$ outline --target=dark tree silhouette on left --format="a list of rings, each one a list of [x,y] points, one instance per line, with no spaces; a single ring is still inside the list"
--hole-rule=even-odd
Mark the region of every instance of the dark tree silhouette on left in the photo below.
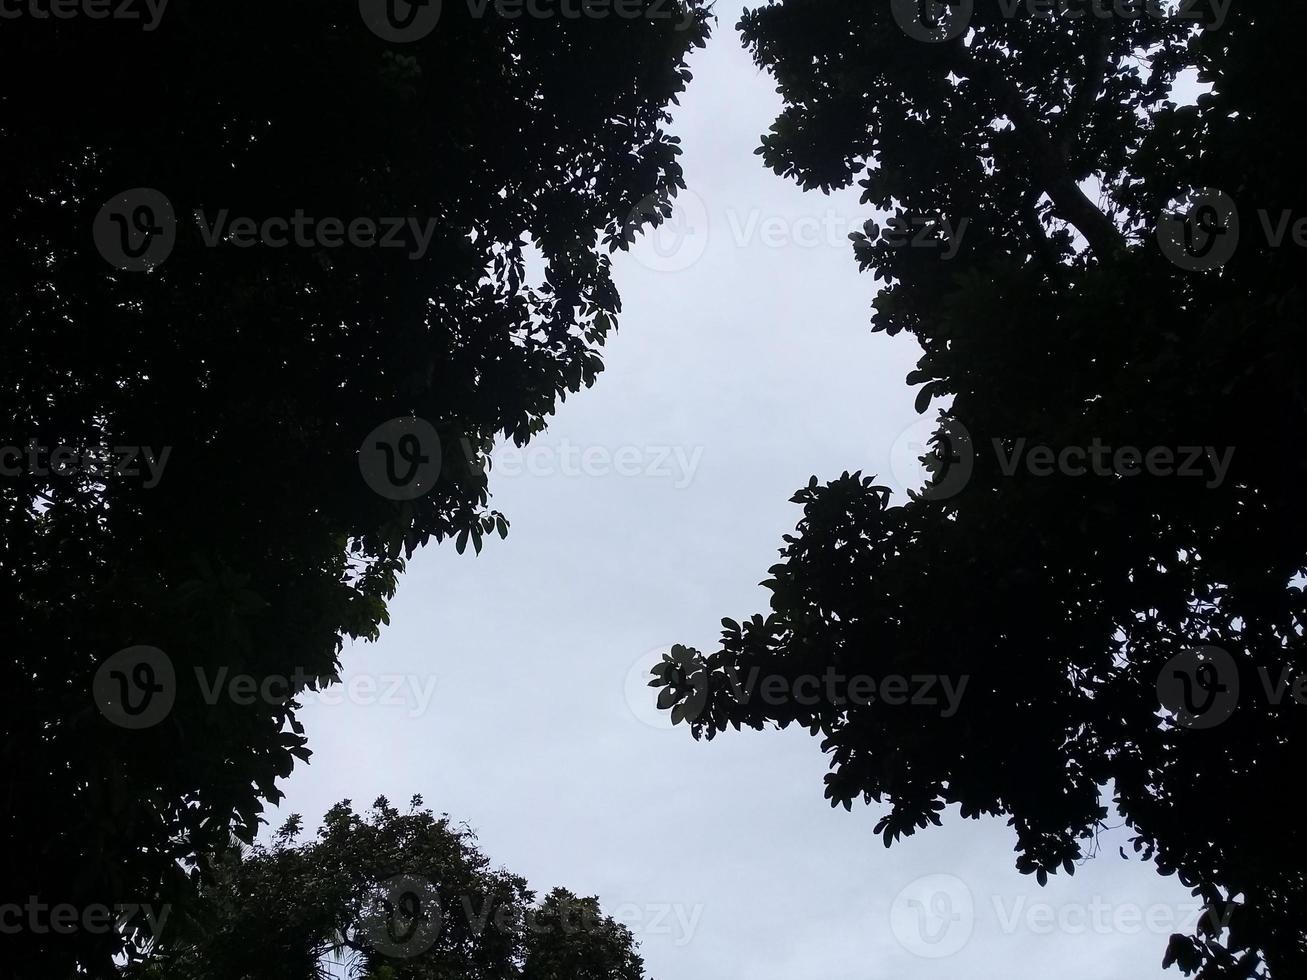
[[[682,179],[667,109],[690,79],[685,58],[706,40],[709,16],[699,0],[642,4],[639,16],[503,18],[495,6],[317,1],[170,4],[63,5],[60,17],[37,17],[25,6],[0,29],[1,280],[5,345],[0,364],[0,580],[11,649],[1,665],[0,764],[5,780],[0,837],[7,859],[0,902],[184,905],[197,886],[196,856],[254,834],[263,803],[279,799],[276,781],[308,754],[292,693],[335,680],[344,638],[376,638],[405,559],[431,538],[479,547],[507,521],[489,507],[484,451],[493,437],[528,441],[563,397],[593,383],[619,305],[607,258],[641,227],[661,222]],[[3,970],[18,976],[104,975],[148,942],[146,923],[132,919],[120,930],[7,930]],[[247,675],[255,693],[232,698],[223,683]]]

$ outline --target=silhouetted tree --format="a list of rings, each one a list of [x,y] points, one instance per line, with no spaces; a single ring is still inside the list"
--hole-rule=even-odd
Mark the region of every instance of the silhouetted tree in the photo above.
[[[1182,5],[1204,19],[1103,15],[1033,14],[1028,4],[950,4],[942,21],[921,20],[918,3],[786,0],[747,13],[738,25],[758,65],[773,73],[786,106],[758,151],[774,171],[824,191],[859,182],[865,204],[894,213],[912,235],[853,235],[856,260],[886,284],[874,301],[873,330],[911,333],[921,343],[919,412],[937,398],[948,404],[925,459],[931,481],[905,504],[859,472],[798,491],[803,517],[770,573],[771,611],[740,624],[725,619],[720,649],[707,655],[679,646],[655,670],[661,705],[708,739],[729,727],[801,724],[822,737],[832,806],[861,798],[887,805],[876,829],[886,844],[940,821],[943,811],[1006,817],[1017,835],[1017,868],[1044,878],[1087,857],[1113,801],[1133,829],[1133,849],[1195,890],[1208,911],[1195,936],[1173,936],[1163,960],[1204,978],[1299,977],[1307,966],[1307,886],[1303,820],[1291,792],[1300,783],[1305,710],[1288,692],[1303,675],[1306,457],[1294,444],[1305,418],[1304,251],[1287,231],[1304,215],[1300,163],[1304,97],[1292,53],[1307,24],[1299,4]],[[1168,474],[1161,454],[1146,471],[1135,453],[1085,456],[1096,449],[1212,447],[1230,466],[1223,474],[1204,455],[1199,477]],[[969,221],[958,255],[944,261],[940,229]],[[942,703],[940,678],[967,684],[953,712]],[[857,676],[908,678],[871,691]],[[1178,79],[1198,96],[1175,96]],[[1028,466],[1025,451],[1050,448]]]
[[[558,887],[538,901],[523,878],[491,867],[468,829],[451,826],[448,816],[436,818],[416,796],[408,813],[402,814],[381,797],[366,816],[355,813],[348,800],[330,809],[315,840],[299,844],[300,817],[291,817],[268,848],[228,849],[214,863],[214,874],[183,922],[164,932],[153,955],[128,974],[135,980],[315,980],[331,969],[375,980],[415,980],[462,977],[490,980],[642,980],[642,962],[627,928],[601,912],[596,898],[580,898]]]
[[[295,0],[229,4],[171,0],[158,20],[95,19],[80,7],[55,17],[7,16],[0,34],[0,202],[4,356],[0,361],[0,589],[10,642],[1,668],[4,894],[67,903],[181,902],[195,872],[189,861],[235,834],[251,840],[262,804],[306,751],[292,694],[336,679],[343,638],[376,638],[405,559],[428,540],[454,537],[459,550],[508,525],[488,504],[485,450],[493,437],[526,442],[565,395],[593,383],[619,305],[607,254],[665,215],[682,177],[666,109],[689,80],[684,58],[705,40],[708,16],[698,0],[622,5],[625,17],[514,16],[502,5]],[[121,934],[39,935],[6,936],[7,967],[40,950],[38,976],[106,968],[125,945]],[[213,686],[240,674],[261,690],[251,703]],[[145,3],[106,6],[146,14]]]

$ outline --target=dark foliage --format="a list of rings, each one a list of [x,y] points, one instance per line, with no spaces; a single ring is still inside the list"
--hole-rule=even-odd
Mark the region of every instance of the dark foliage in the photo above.
[[[388,44],[364,24],[357,1],[214,3],[173,0],[154,30],[116,19],[6,20],[0,32],[0,211],[4,357],[0,359],[0,447],[146,447],[168,458],[160,476],[59,472],[7,455],[0,485],[0,592],[10,644],[1,664],[4,894],[70,903],[182,902],[194,879],[193,859],[237,834],[251,840],[263,802],[280,798],[275,783],[308,754],[291,700],[207,701],[194,672],[331,684],[344,638],[376,638],[405,558],[428,540],[454,537],[460,550],[508,527],[490,505],[483,455],[490,439],[529,440],[562,397],[593,383],[619,306],[607,259],[638,225],[660,220],[682,179],[666,111],[689,79],[684,57],[707,36],[707,12],[696,2],[658,5],[665,18],[509,19],[446,2],[437,29],[414,43]],[[316,238],[312,247],[209,244],[194,211],[210,225],[225,209],[228,218],[411,219],[432,230],[428,248],[354,247]],[[431,421],[442,440],[439,480],[427,494],[405,502],[375,493],[360,476],[359,445],[378,424],[412,415]],[[161,649],[176,670],[175,703],[164,720],[140,731],[110,725],[91,697],[96,670],[117,651],[139,644]],[[93,230],[102,208],[136,187],[162,192],[176,213],[176,246],[148,271],[125,271],[98,252]],[[40,977],[68,974],[76,963],[101,973],[125,946],[119,934],[5,937],[7,969],[41,952]]]
[[[932,44],[913,39],[895,22],[888,0],[787,0],[745,14],[739,27],[759,66],[773,73],[786,107],[758,150],[769,167],[811,189],[861,184],[864,203],[909,218],[971,220],[958,257],[854,235],[856,261],[886,283],[874,303],[873,330],[910,333],[921,343],[919,412],[942,400],[940,434],[926,460],[933,482],[905,504],[859,472],[798,491],[803,517],[770,573],[771,611],[740,624],[725,619],[720,649],[706,656],[683,648],[656,669],[661,705],[709,739],[727,728],[806,725],[831,757],[825,792],[834,806],[860,798],[887,804],[876,830],[887,843],[939,822],[944,810],[1006,817],[1017,834],[1017,868],[1043,879],[1086,858],[1114,802],[1134,832],[1134,850],[1194,889],[1212,914],[1194,936],[1174,936],[1163,959],[1203,978],[1301,977],[1307,967],[1307,885],[1303,820],[1292,794],[1300,782],[1306,707],[1267,692],[1303,675],[1307,527],[1301,507],[1307,457],[1292,444],[1307,418],[1304,250],[1288,240],[1273,246],[1260,215],[1304,217],[1300,165],[1304,97],[1293,50],[1307,25],[1302,5],[1235,3],[1221,24],[1150,18],[1031,16],[1026,5],[979,2],[967,33]],[[1017,446],[1086,447],[1233,447],[1225,479],[1003,471]],[[735,680],[756,670],[794,682],[827,673],[969,678],[956,714],[921,704],[739,697]],[[1167,261],[1156,235],[1160,217],[1204,187],[1228,193],[1243,219],[1238,251],[1222,268],[1194,273]],[[1228,720],[1199,729],[1160,709],[1157,681],[1172,658],[1202,644],[1227,650],[1242,694]],[[1184,70],[1205,90],[1193,105],[1170,94]],[[957,485],[958,461],[972,468]]]
[[[486,980],[643,980],[642,963],[628,929],[602,913],[595,898],[581,898],[559,887],[538,901],[523,878],[490,867],[471,833],[421,808],[421,798],[403,815],[382,798],[366,816],[357,814],[346,800],[329,811],[315,840],[298,844],[300,820],[294,816],[279,832],[271,848],[231,849],[218,856],[199,900],[150,958],[131,971],[127,980],[315,980],[329,971],[372,980],[442,980],[472,976]]]

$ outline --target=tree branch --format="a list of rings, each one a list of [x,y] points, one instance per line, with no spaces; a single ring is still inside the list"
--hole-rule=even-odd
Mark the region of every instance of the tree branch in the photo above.
[[[1074,227],[1086,239],[1094,256],[1104,259],[1125,247],[1125,238],[1109,217],[1086,196],[1071,173],[1067,154],[1060,149],[1039,119],[1034,116],[1014,83],[994,68],[975,59],[964,45],[959,44],[960,60],[959,73],[985,86],[1011,121],[1018,136],[1026,145],[1039,187],[1051,200],[1055,213]]]

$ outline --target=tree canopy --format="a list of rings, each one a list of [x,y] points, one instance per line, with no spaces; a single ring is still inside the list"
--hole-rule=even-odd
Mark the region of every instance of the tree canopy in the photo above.
[[[945,811],[1006,818],[1016,832],[1017,867],[1041,880],[1088,857],[1115,804],[1133,832],[1133,850],[1193,888],[1209,913],[1194,936],[1173,936],[1162,960],[1204,978],[1299,977],[1307,961],[1307,880],[1299,857],[1305,829],[1290,791],[1299,781],[1305,709],[1285,693],[1302,674],[1307,527],[1300,503],[1307,461],[1284,443],[1305,422],[1304,248],[1287,234],[1304,216],[1298,165],[1304,97],[1289,49],[1307,24],[1299,5],[1182,4],[1183,14],[1121,16],[1122,5],[965,4],[784,0],[745,13],[738,26],[758,66],[773,74],[785,107],[757,151],[769,167],[811,189],[861,186],[863,203],[926,229],[913,248],[875,232],[851,236],[855,260],[885,284],[873,302],[873,331],[912,334],[920,344],[918,412],[935,403],[941,422],[927,455],[928,485],[905,502],[859,471],[799,489],[802,518],[767,577],[771,609],[740,623],[725,619],[719,648],[706,654],[681,646],[654,669],[660,704],[702,738],[730,728],[803,725],[831,758],[825,796],[849,808],[857,798],[885,804],[876,830],[887,844],[941,821]],[[943,261],[939,227],[969,220],[958,254]],[[919,686],[967,686],[949,711]],[[1195,478],[1172,460],[1191,446],[1204,450]],[[874,678],[878,697],[853,691],[853,678]],[[1221,716],[1200,717],[1220,696]]]
[[[607,256],[667,213],[682,178],[667,111],[689,79],[685,56],[706,38],[708,15],[698,0],[626,4],[626,17],[508,17],[497,4],[413,5],[414,23],[379,4],[298,0],[239,5],[173,0],[155,21],[83,16],[7,16],[0,34],[0,151],[6,160],[0,250],[6,356],[0,359],[0,599],[13,641],[0,669],[7,700],[0,731],[7,792],[0,828],[11,892],[73,903],[180,900],[193,885],[195,856],[213,851],[232,832],[251,840],[261,808],[306,749],[293,694],[335,680],[344,639],[377,637],[404,561],[426,541],[453,538],[460,551],[508,528],[490,504],[485,452],[493,438],[526,442],[565,396],[593,383],[620,306]],[[149,936],[131,928],[125,945],[119,933],[6,937],[9,966],[40,954],[42,977],[79,966],[98,971]],[[266,693],[252,699],[213,694],[218,678],[239,675]]]
[[[424,809],[418,796],[405,814],[381,797],[367,814],[356,813],[348,799],[330,809],[315,839],[300,843],[301,818],[292,816],[267,847],[232,848],[213,856],[213,873],[183,920],[160,932],[162,941],[152,955],[128,974],[125,980],[316,980],[327,971],[370,980],[439,980],[464,976],[495,980],[643,980],[643,965],[628,928],[603,913],[595,897],[582,898],[560,887],[538,899],[522,877],[492,867],[470,831]]]

